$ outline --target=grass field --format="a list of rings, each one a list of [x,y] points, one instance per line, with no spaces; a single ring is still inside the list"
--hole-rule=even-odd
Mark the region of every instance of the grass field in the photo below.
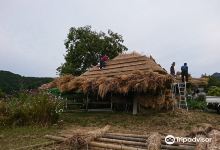
[[[42,137],[47,134],[57,134],[63,130],[69,128],[73,128],[77,129],[83,127],[102,127],[107,124],[111,125],[111,131],[135,133],[143,134],[155,131],[156,132],[170,133],[182,135],[188,133],[195,126],[202,123],[207,123],[211,124],[215,127],[220,126],[220,115],[213,113],[194,111],[187,112],[178,110],[174,112],[154,112],[150,111],[145,114],[141,114],[136,116],[126,113],[96,112],[92,112],[88,113],[84,112],[72,113],[62,113],[60,120],[63,120],[63,125],[61,126],[54,125],[49,127],[34,126],[16,127],[0,127],[0,146],[2,150],[21,147],[32,144],[35,144],[48,141]]]

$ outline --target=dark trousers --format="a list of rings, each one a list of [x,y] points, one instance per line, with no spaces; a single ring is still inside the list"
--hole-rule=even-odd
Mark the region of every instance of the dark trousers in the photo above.
[[[104,68],[106,66],[106,62],[104,61],[100,61],[100,69]]]
[[[181,74],[182,80],[182,82],[186,82],[184,81],[188,82],[188,73],[183,73]]]

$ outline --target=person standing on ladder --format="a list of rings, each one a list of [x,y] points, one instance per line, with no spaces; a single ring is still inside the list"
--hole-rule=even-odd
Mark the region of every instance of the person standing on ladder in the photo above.
[[[183,63],[185,64],[181,67],[181,72],[182,82],[188,82],[188,68],[187,63]]]
[[[175,65],[175,62],[173,62],[170,68],[170,73],[174,78],[175,76],[175,67],[174,69]]]

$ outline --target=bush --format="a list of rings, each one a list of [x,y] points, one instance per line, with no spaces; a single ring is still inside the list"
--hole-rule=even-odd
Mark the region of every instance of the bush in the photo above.
[[[204,110],[207,108],[206,97],[206,93],[202,92],[200,93],[198,93],[197,96],[196,96],[192,99],[187,100],[188,107],[191,109],[195,109]]]
[[[26,93],[22,93],[17,96],[18,97],[13,97],[9,99],[8,99],[4,102],[0,103],[0,115],[7,119],[2,119],[0,123],[3,124],[16,125],[20,125],[35,124],[35,123],[44,125],[49,124],[55,123],[58,121],[59,115],[58,111],[62,105],[61,101],[60,101],[49,95],[45,93],[31,94]]]
[[[7,105],[5,101],[1,100],[0,101],[0,116],[5,116],[7,113]]]
[[[189,100],[187,100],[188,107],[191,109],[195,109],[204,110],[207,108],[207,104],[206,104],[205,100],[197,99],[199,100],[193,99]]]
[[[0,98],[4,98],[5,97],[5,93],[0,89]]]
[[[220,87],[213,87],[209,89],[208,94],[210,96],[220,96]]]
[[[53,89],[49,89],[48,92],[53,95],[58,97],[59,95],[60,97],[61,93],[59,89],[57,88],[51,88]]]

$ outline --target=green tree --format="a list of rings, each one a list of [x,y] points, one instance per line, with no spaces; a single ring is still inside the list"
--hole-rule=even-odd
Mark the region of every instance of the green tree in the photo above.
[[[99,32],[93,31],[91,30],[91,26],[87,26],[83,27],[78,27],[80,28],[71,27],[67,36],[67,38],[65,41],[66,52],[65,59],[65,63],[58,67],[57,70],[60,74],[68,74],[79,75],[83,73],[89,68],[93,65],[96,65],[99,59],[99,56],[104,54],[108,55],[110,59],[114,58],[116,56],[120,53],[127,50],[127,46],[126,48],[122,43],[124,42],[122,36],[109,30],[107,34],[103,32]]]

